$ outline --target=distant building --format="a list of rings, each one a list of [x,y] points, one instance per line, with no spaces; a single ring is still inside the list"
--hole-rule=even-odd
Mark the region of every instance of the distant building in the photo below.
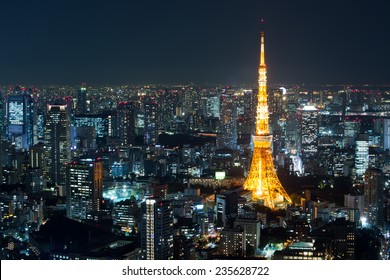
[[[8,140],[15,145],[16,149],[27,149],[34,144],[33,128],[34,124],[34,106],[33,99],[29,91],[25,91],[23,95],[12,95],[8,97],[7,106],[7,114],[8,136]]]
[[[363,175],[366,171],[368,167],[369,157],[369,145],[368,141],[361,140],[363,141],[356,141],[355,159],[356,177],[356,178],[361,180]]]
[[[76,112],[79,114],[84,114],[88,113],[87,106],[87,90],[85,86],[83,86],[78,90],[77,95],[77,101]]]
[[[385,150],[389,150],[390,148],[390,119],[384,119],[383,126],[383,149]]]
[[[143,106],[144,112],[144,143],[148,146],[152,146],[156,144],[157,144],[158,138],[158,107],[157,98],[154,96],[146,96],[144,100]]]
[[[49,104],[47,107],[45,134],[45,148],[46,146],[45,154],[47,173],[47,177],[50,182],[59,186],[64,187],[65,181],[66,168],[65,164],[71,160],[71,148],[70,125],[70,116],[69,107],[66,105]]]
[[[364,175],[364,215],[369,225],[374,226],[383,227],[384,220],[383,209],[384,202],[383,191],[385,182],[383,173],[380,169],[368,168]]]
[[[135,134],[136,133],[135,128],[135,107],[133,103],[131,102],[119,102],[117,106],[118,120],[118,131],[120,142],[120,144],[124,146],[128,146],[132,144],[134,144]]]
[[[220,132],[217,138],[217,146],[220,148],[227,148],[235,150],[237,149],[237,139],[238,135],[237,130],[237,107],[234,100],[234,96],[232,92],[226,92],[226,94],[222,94],[221,99],[220,112]]]
[[[301,124],[300,131],[301,131],[300,144],[305,173],[313,173],[313,166],[309,163],[312,158],[316,157],[318,149],[318,140],[319,112],[317,108],[311,105],[305,105],[300,111],[301,120]]]
[[[347,194],[349,195],[344,195],[344,206],[345,206],[352,209],[357,209],[359,212],[360,216],[362,216],[364,212],[364,196],[362,195],[355,195]]]

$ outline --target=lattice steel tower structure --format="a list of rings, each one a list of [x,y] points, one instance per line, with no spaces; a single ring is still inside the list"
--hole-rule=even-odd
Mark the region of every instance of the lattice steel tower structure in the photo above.
[[[291,200],[278,178],[274,167],[271,147],[272,141],[272,136],[269,130],[269,116],[267,100],[267,91],[266,68],[264,52],[264,32],[262,26],[261,31],[261,42],[260,63],[258,71],[258,82],[259,86],[256,116],[256,131],[252,138],[254,145],[254,147],[251,164],[249,173],[244,184],[244,188],[252,191],[252,200],[264,200],[264,205],[272,209],[285,208],[287,203],[291,203]]]

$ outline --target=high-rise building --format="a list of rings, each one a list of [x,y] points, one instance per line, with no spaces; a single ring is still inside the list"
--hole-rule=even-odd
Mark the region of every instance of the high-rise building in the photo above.
[[[87,108],[87,90],[84,84],[78,91],[77,94],[77,98],[76,109],[75,111],[79,114],[84,114],[88,113]]]
[[[300,139],[302,156],[304,162],[306,158],[315,157],[318,150],[318,118],[319,114],[318,110],[315,106],[307,105],[300,110],[301,120],[301,135]]]
[[[23,91],[23,94],[13,95],[8,96],[7,107],[7,114],[8,136],[9,141],[14,144],[16,149],[26,149],[34,144],[33,130],[34,122],[34,106],[33,99],[29,91]]]
[[[134,143],[135,133],[136,133],[135,128],[135,108],[133,103],[131,102],[119,102],[117,106],[118,120],[118,131],[121,145],[127,146],[130,145]]]
[[[364,174],[369,166],[369,145],[368,141],[362,140],[358,140],[360,141],[356,141],[355,158],[356,179],[361,180]]]
[[[384,219],[383,208],[384,202],[383,191],[385,182],[385,178],[383,173],[380,169],[372,168],[368,168],[364,174],[364,216],[368,224],[372,226],[383,227]]]
[[[4,143],[3,143],[5,132],[5,126],[4,121],[5,117],[4,110],[4,101],[2,92],[0,90],[0,183],[2,183],[3,171],[3,147]]]
[[[44,158],[45,154],[45,148],[43,142],[38,144],[30,147],[29,150],[29,162],[28,167],[26,171],[26,177],[25,181],[26,185],[32,193],[34,193],[42,191],[46,185],[46,181],[44,180],[45,160]]]
[[[155,96],[146,96],[144,100],[144,143],[148,146],[154,145],[157,143],[158,139],[158,127],[157,123],[158,119],[158,105],[157,100]]]
[[[144,201],[141,206],[141,245],[143,258],[149,260],[166,260],[173,259],[173,209],[170,201],[151,197]]]
[[[389,150],[390,148],[390,119],[384,119],[383,126],[383,149],[385,150]]]
[[[273,209],[276,208],[286,208],[286,202],[291,203],[292,202],[279,180],[277,176],[273,162],[272,152],[271,148],[272,142],[272,135],[270,135],[269,124],[269,117],[267,99],[267,90],[266,67],[264,53],[264,33],[262,30],[261,35],[261,45],[259,73],[259,88],[257,105],[256,126],[256,132],[252,139],[254,144],[254,147],[250,169],[249,173],[244,184],[244,188],[253,192],[253,199],[264,201],[264,205]]]
[[[217,139],[217,144],[219,148],[228,148],[233,150],[237,149],[237,107],[235,103],[233,92],[228,90],[223,94],[221,96],[221,102],[220,109],[221,107],[220,116],[220,132]]]
[[[45,154],[47,174],[48,181],[62,187],[61,191],[65,191],[65,182],[66,166],[65,164],[71,160],[71,152],[70,123],[70,118],[69,107],[66,105],[49,105],[47,107],[45,131],[45,143],[46,149]]]
[[[67,217],[76,220],[85,220],[89,214],[95,213],[99,211],[100,201],[102,197],[103,175],[103,166],[101,161],[95,161],[87,163],[75,162],[66,164],[66,177]]]
[[[219,118],[220,116],[220,105],[221,101],[219,96],[211,96],[207,98],[206,111],[206,113],[208,117],[212,117]]]
[[[35,144],[40,143],[44,143],[45,122],[44,114],[43,110],[38,110],[36,114],[36,120],[34,126],[34,142]]]
[[[0,90],[0,140],[1,142],[4,138],[5,140],[5,121],[4,123],[5,117],[5,106],[3,93]]]

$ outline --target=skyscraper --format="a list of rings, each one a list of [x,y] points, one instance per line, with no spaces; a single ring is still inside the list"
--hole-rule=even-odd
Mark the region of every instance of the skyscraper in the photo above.
[[[373,168],[368,168],[364,174],[364,215],[369,225],[374,226],[382,227],[384,222],[383,209],[383,205],[384,201],[383,192],[385,180],[383,172],[379,169]]]
[[[85,220],[88,214],[95,212],[99,210],[100,200],[102,198],[103,174],[103,166],[101,160],[87,163],[73,162],[66,165],[67,211],[67,217],[77,220]]]
[[[284,208],[286,205],[285,201],[291,203],[291,200],[278,179],[274,166],[271,148],[272,140],[272,135],[270,135],[269,124],[268,122],[269,118],[268,114],[266,68],[264,53],[264,32],[261,30],[261,47],[259,72],[259,80],[258,78],[259,88],[257,105],[256,126],[256,132],[252,139],[254,144],[254,149],[249,173],[244,184],[244,188],[253,191],[253,199],[264,201],[264,205],[273,209],[276,208]]]
[[[0,183],[2,183],[3,171],[3,143],[5,131],[4,120],[4,115],[5,117],[4,110],[4,101],[2,92],[0,90]]]
[[[141,245],[143,258],[149,260],[164,260],[173,259],[173,209],[170,201],[152,197],[146,199],[141,206]]]
[[[87,112],[87,90],[84,84],[78,91],[77,96],[77,103],[76,112],[79,114],[86,114]]]
[[[369,165],[369,145],[368,141],[364,140],[358,140],[360,141],[356,141],[355,158],[356,178],[356,179],[361,180]]]
[[[118,127],[119,137],[121,145],[127,146],[130,145],[134,143],[135,133],[135,107],[133,103],[131,102],[119,102],[117,106],[118,120]]]
[[[383,126],[383,149],[386,150],[390,149],[390,119],[384,119]]]
[[[47,179],[53,184],[55,184],[64,188],[65,186],[66,163],[70,161],[71,157],[70,120],[70,115],[68,105],[48,105],[47,108],[45,132],[45,143],[46,149],[45,153],[47,173]]]
[[[151,146],[156,144],[158,140],[158,123],[157,125],[158,117],[158,105],[157,100],[155,96],[146,96],[144,100],[144,142],[147,146]]]
[[[237,108],[233,93],[232,91],[227,91],[221,95],[220,114],[220,132],[217,139],[217,144],[219,148],[224,148],[226,147],[234,150],[237,149]]]
[[[14,143],[16,149],[26,149],[33,145],[33,130],[34,110],[34,106],[32,97],[29,91],[23,91],[23,94],[14,95],[8,96],[7,107],[7,114],[8,136],[8,140]]]
[[[316,159],[317,154],[318,150],[318,118],[319,114],[318,110],[315,106],[311,105],[305,105],[300,111],[301,122],[300,131],[300,148],[304,170],[306,174],[317,174],[316,166],[315,162],[312,160]]]

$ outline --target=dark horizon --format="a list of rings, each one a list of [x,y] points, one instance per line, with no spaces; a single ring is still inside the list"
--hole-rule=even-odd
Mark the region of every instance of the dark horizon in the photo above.
[[[383,0],[365,1],[324,1],[316,2],[300,0],[296,1],[279,1],[275,3],[252,0],[243,1],[225,0],[205,1],[149,1],[145,3],[132,3],[122,0],[108,2],[99,0],[71,1],[47,1],[33,2],[21,0],[16,3],[10,2],[0,4],[1,63],[0,68],[0,84],[45,85],[78,85],[84,82],[90,85],[179,84],[256,84],[259,51],[260,19],[265,19],[265,48],[269,84],[390,84],[387,67],[390,63],[390,57],[387,52],[390,47],[390,39],[386,12],[390,5]]]

